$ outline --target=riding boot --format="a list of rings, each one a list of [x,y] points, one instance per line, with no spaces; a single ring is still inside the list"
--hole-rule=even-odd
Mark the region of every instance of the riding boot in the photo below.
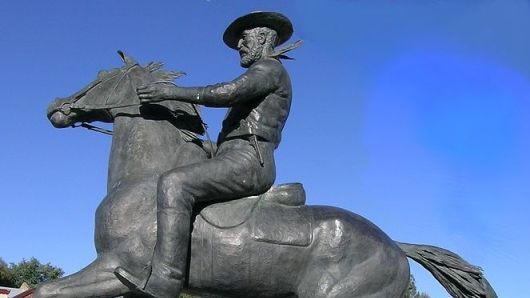
[[[174,298],[178,297],[184,282],[185,275],[190,234],[191,214],[171,208],[166,208],[158,211],[158,228],[164,230],[157,233],[158,238],[151,265],[152,270],[144,289],[145,292],[155,294],[154,297],[159,298]]]
[[[139,274],[135,274],[122,267],[116,268],[115,275],[126,285],[135,291],[149,296],[155,298],[177,298],[179,295],[184,282],[190,233],[190,221],[191,215],[186,212],[178,211],[174,208],[163,208],[158,211],[158,224],[157,241],[151,264],[145,271]]]

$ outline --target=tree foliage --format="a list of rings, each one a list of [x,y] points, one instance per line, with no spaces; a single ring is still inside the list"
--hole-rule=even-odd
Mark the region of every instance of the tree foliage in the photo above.
[[[34,287],[40,283],[46,281],[56,279],[62,276],[64,273],[62,269],[54,266],[49,263],[45,264],[41,264],[36,258],[32,257],[29,261],[24,259],[18,263],[12,263],[8,266],[4,261],[0,259],[0,285],[11,287],[20,287],[25,281],[29,286]]]
[[[418,292],[415,284],[415,280],[413,276],[411,275],[408,289],[404,297],[405,298],[430,298],[430,296],[423,292]]]
[[[7,264],[4,260],[0,258],[0,286],[13,287],[14,285],[13,275],[10,269]]]

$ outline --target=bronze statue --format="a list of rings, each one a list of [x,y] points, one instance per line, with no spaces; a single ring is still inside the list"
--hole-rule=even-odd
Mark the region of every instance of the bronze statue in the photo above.
[[[224,39],[227,45],[238,50],[241,56],[241,65],[249,70],[231,82],[196,88],[185,88],[170,84],[154,84],[137,88],[141,103],[175,100],[214,107],[230,107],[223,124],[217,143],[217,149],[212,158],[180,166],[165,173],[159,178],[157,194],[157,239],[153,256],[150,265],[144,271],[136,272],[120,267],[116,271],[117,276],[127,285],[152,297],[169,298],[178,296],[185,274],[192,213],[196,205],[202,203],[213,203],[265,193],[274,184],[275,176],[274,150],[279,145],[282,131],[290,110],[292,89],[289,75],[277,57],[273,55],[275,46],[289,39],[293,31],[290,21],[281,14],[268,12],[255,12],[237,19],[229,26],[224,35]]]
[[[453,253],[437,247],[398,243],[392,240],[373,224],[359,215],[335,207],[305,206],[305,195],[302,185],[296,183],[272,186],[275,178],[274,151],[280,142],[282,129],[288,115],[291,101],[291,88],[288,74],[279,61],[288,50],[295,48],[298,44],[277,51],[273,47],[288,40],[292,33],[292,25],[284,15],[270,12],[255,12],[235,20],[224,33],[225,44],[240,51],[242,66],[249,70],[231,82],[206,87],[190,88],[177,87],[171,83],[180,73],[163,71],[159,63],[151,63],[143,67],[120,51],[125,67],[99,73],[94,82],[72,96],[51,102],[47,116],[55,127],[69,127],[78,123],[93,128],[84,122],[101,121],[114,122],[107,195],[97,209],[95,239],[97,259],[78,273],[43,285],[36,290],[35,297],[111,297],[122,295],[129,297],[176,297],[181,290],[230,297],[401,297],[407,288],[409,280],[408,256],[422,264],[439,280],[453,297],[497,297],[480,270],[469,264]],[[204,130],[195,104],[230,107],[217,143],[218,150],[210,150],[198,137]]]

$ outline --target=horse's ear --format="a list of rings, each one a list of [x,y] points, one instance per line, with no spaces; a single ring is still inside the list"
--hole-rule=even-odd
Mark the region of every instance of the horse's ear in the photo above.
[[[137,62],[129,56],[125,54],[125,53],[120,50],[117,51],[117,52],[120,57],[125,64],[128,65],[132,65],[137,64]]]

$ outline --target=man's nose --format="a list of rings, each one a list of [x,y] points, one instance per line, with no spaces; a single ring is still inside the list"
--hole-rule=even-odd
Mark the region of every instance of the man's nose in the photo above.
[[[237,46],[238,50],[239,49],[241,48],[243,43],[243,39],[239,39]]]

